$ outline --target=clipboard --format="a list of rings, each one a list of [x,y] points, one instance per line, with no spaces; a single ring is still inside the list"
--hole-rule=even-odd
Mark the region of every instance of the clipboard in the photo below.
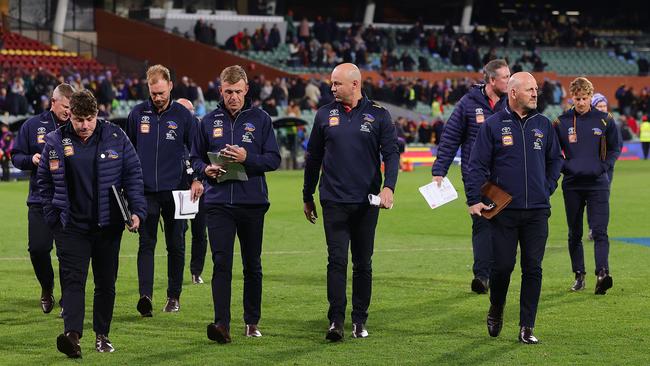
[[[111,190],[120,210],[124,223],[130,227],[134,225],[131,218],[131,213],[128,207],[128,204],[123,195],[121,189],[119,192],[115,186],[116,185],[112,185]]]
[[[226,171],[225,173],[217,178],[217,183],[221,183],[228,180],[244,181],[248,181],[248,177],[246,173],[244,165],[240,163],[233,162],[231,159],[223,157],[220,152],[215,153],[213,152],[207,152],[207,155],[211,163],[215,165],[222,165]]]
[[[504,209],[512,200],[512,196],[508,193],[495,184],[488,181],[481,188],[481,194],[483,197],[483,202],[487,205],[493,207],[489,210],[482,210],[481,215],[487,219],[491,219]]]

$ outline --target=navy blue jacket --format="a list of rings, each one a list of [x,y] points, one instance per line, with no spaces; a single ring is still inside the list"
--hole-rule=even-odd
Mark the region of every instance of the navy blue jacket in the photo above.
[[[131,143],[125,134],[118,126],[106,121],[98,120],[96,130],[99,138],[98,154],[96,158],[97,210],[98,227],[122,224],[123,222],[121,214],[111,191],[111,185],[115,185],[119,189],[123,189],[131,212],[139,217],[143,221],[146,216],[146,202],[143,191],[142,172],[138,158]],[[74,197],[74,192],[69,192],[65,177],[66,156],[64,152],[63,141],[66,137],[65,126],[46,135],[42,157],[37,171],[38,183],[38,188],[43,206],[44,217],[49,226],[53,228],[60,224],[65,227],[69,219],[70,199]]]
[[[557,118],[553,124],[565,157],[564,165],[562,169],[563,177],[562,186],[564,190],[584,189],[595,190],[608,190],[610,186],[610,180],[608,172],[612,169],[621,151],[619,133],[612,115],[593,109],[581,115],[577,114],[574,107]],[[601,143],[606,153],[603,160],[601,158]]]
[[[468,175],[470,154],[480,127],[488,118],[496,112],[502,110],[507,103],[507,96],[502,97],[495,105],[493,110],[490,106],[488,97],[485,93],[485,85],[476,85],[455,105],[454,110],[446,123],[438,146],[436,159],[432,167],[432,176],[447,176],[449,168],[456,155],[458,148],[462,146],[462,162],[461,169],[463,180],[466,183]]]
[[[550,121],[544,116],[532,110],[523,120],[507,106],[501,111],[496,113],[486,121],[480,130],[470,158],[468,180],[466,185],[468,198],[467,204],[471,206],[481,201],[480,187],[489,180],[514,197],[507,209],[537,209],[550,207],[549,197],[556,189],[562,163],[561,153],[557,137]]]
[[[151,100],[136,105],[128,116],[126,132],[136,150],[141,163],[144,177],[144,191],[148,193],[174,190],[187,188],[186,169],[185,161],[186,151],[190,151],[191,145],[192,129],[197,127],[192,114],[182,105],[172,100],[167,108],[159,115]]]
[[[329,201],[341,203],[368,203],[368,194],[379,194],[382,181],[380,167],[383,158],[385,169],[384,186],[394,191],[397,180],[399,160],[399,152],[396,131],[389,112],[381,106],[363,96],[356,107],[347,113],[341,103],[334,101],[320,108],[316,114],[308,145],[304,175],[303,202],[311,202],[321,173],[319,192],[321,201]]]
[[[205,204],[268,204],[268,189],[265,177],[265,172],[276,170],[279,166],[281,159],[270,116],[258,107],[251,108],[250,101],[247,101],[241,111],[233,120],[221,101],[217,108],[204,116],[200,124],[200,130],[195,136],[192,146],[191,159],[193,167],[199,178],[203,180],[205,187],[203,198]],[[237,145],[246,149],[247,154],[246,159],[243,163],[248,177],[248,181],[238,181],[230,180],[219,183],[214,179],[205,176],[205,169],[210,163],[207,152],[217,152],[226,147],[226,144]]]
[[[25,121],[22,126],[16,140],[12,153],[12,162],[15,167],[24,171],[30,170],[30,176],[29,193],[27,200],[27,205],[40,204],[41,200],[37,188],[36,181],[37,166],[33,165],[32,158],[35,153],[41,153],[45,144],[45,136],[68,121],[60,122],[52,112],[48,110]]]

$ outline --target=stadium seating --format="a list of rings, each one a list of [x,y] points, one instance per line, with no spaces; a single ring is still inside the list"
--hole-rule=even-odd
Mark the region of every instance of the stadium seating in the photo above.
[[[35,40],[28,38],[13,32],[3,34],[4,45],[2,50],[0,50],[0,67],[7,69],[15,68],[28,70],[41,67],[48,70],[53,73],[58,74],[64,69],[71,69],[77,72],[91,72],[96,73],[101,72],[107,69],[115,73],[118,69],[114,66],[106,66],[93,59],[79,56],[77,53],[59,50],[55,46],[51,46]]]
[[[633,60],[626,60],[620,56],[616,56],[611,49],[580,49],[558,48],[539,48],[538,53],[543,62],[547,63],[545,71],[554,71],[561,75],[636,75],[638,71],[637,63]],[[313,66],[288,66],[287,61],[290,57],[289,50],[287,44],[283,44],[273,51],[251,51],[237,52],[240,56],[249,58],[254,61],[273,66],[292,73],[316,73],[331,72],[330,68]],[[427,50],[414,47],[400,46],[394,51],[399,58],[404,51],[408,54],[417,62],[421,56],[427,60],[432,71],[446,72],[457,71],[469,71],[466,66],[454,65],[436,55],[432,55]],[[496,53],[500,57],[507,57],[512,65],[522,56],[524,49],[519,48],[499,48]],[[379,64],[380,53],[371,53],[367,55],[369,64]],[[634,55],[650,58],[650,51],[635,52]],[[529,71],[533,70],[533,65],[525,62],[522,66],[524,70]],[[481,48],[479,52],[481,56],[488,52],[488,48]]]

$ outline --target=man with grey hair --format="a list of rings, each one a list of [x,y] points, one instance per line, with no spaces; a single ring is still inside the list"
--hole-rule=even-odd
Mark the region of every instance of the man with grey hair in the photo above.
[[[488,117],[501,110],[506,104],[507,83],[510,77],[510,71],[505,60],[497,59],[487,63],[484,68],[485,84],[476,85],[457,103],[452,114],[445,125],[438,147],[436,159],[432,167],[433,181],[440,185],[456,155],[458,148],[462,146],[462,163],[461,168],[464,185],[467,185],[469,162],[469,158],[479,129]],[[474,259],[473,268],[474,278],[471,283],[471,290],[479,294],[487,294],[489,287],[489,279],[492,260],[492,244],[489,224],[485,218],[478,216],[472,216],[472,243]],[[465,190],[467,196],[467,186]]]
[[[28,212],[28,248],[34,271],[42,289],[40,301],[42,312],[47,313],[52,311],[55,301],[53,294],[54,282],[54,276],[50,253],[53,247],[53,234],[45,223],[43,216],[43,209],[37,187],[36,176],[37,168],[41,158],[41,153],[45,144],[45,136],[50,132],[68,123],[70,116],[70,98],[74,92],[73,86],[64,83],[58,85],[53,91],[50,110],[44,112],[29,119],[22,125],[13,150],[12,161],[14,166],[23,171],[30,171],[29,193],[27,198]]]
[[[482,216],[482,211],[490,209],[486,197],[482,197],[481,189],[488,181],[496,185],[512,196],[512,202],[490,220],[492,235],[494,262],[490,276],[490,307],[487,317],[487,327],[491,337],[499,336],[503,323],[503,315],[510,278],[516,262],[518,243],[521,249],[521,265],[522,273],[520,303],[519,341],[526,344],[534,344],[539,342],[533,334],[542,281],[542,264],[548,232],[548,219],[550,215],[550,196],[556,189],[562,163],[558,139],[550,121],[536,111],[538,86],[533,76],[525,71],[512,75],[507,85],[508,103],[503,110],[488,118],[481,127],[470,157],[467,186],[469,213],[474,216]]]

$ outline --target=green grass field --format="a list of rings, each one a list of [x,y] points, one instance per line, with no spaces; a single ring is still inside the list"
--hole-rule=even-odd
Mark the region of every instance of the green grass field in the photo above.
[[[267,215],[263,258],[264,288],[261,328],[264,336],[258,339],[243,338],[241,262],[236,257],[233,282],[232,327],[233,343],[225,346],[208,341],[205,328],[213,317],[210,284],[191,285],[189,276],[189,243],[180,314],[161,313],[165,301],[166,265],[164,242],[157,246],[154,318],[141,318],[135,308],[138,297],[136,264],[137,236],[125,232],[122,245],[115,311],[110,337],[117,350],[112,354],[95,353],[92,327],[92,275],[87,284],[85,335],[82,342],[83,363],[108,365],[199,364],[422,364],[503,365],[538,364],[633,365],[650,364],[650,330],[649,307],[650,248],[611,240],[610,265],[615,287],[605,296],[594,296],[593,245],[586,241],[587,290],[577,294],[568,291],[573,279],[566,244],[567,229],[560,190],[554,196],[549,238],[544,263],[544,280],[535,333],[542,343],[533,347],[517,343],[520,273],[518,266],[513,274],[501,337],[489,338],[484,324],[489,300],[470,291],[472,257],[469,218],[462,198],[435,210],[430,210],[416,189],[431,180],[428,167],[400,175],[393,210],[381,212],[374,255],[374,288],[368,327],[371,337],[361,340],[350,338],[350,323],[346,324],[346,337],[342,343],[330,344],[323,339],[327,325],[326,258],[322,219],[314,226],[303,219],[301,198],[302,172],[276,172],[268,175],[272,206]],[[26,182],[0,184],[0,365],[67,364],[72,362],[56,351],[55,338],[64,329],[57,309],[45,316],[39,306],[40,287],[35,279],[27,251]],[[611,200],[610,237],[650,237],[647,205],[650,200],[650,162],[624,161],[617,164]],[[462,192],[458,167],[451,167],[450,178]],[[211,277],[211,261],[208,256],[204,278]]]

